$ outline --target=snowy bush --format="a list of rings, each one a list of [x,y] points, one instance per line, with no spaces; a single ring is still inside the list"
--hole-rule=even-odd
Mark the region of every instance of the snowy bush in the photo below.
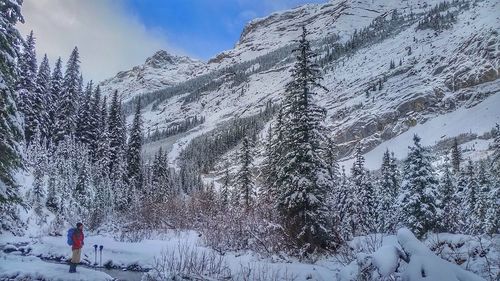
[[[374,252],[369,254],[358,253],[353,261],[339,272],[338,276],[341,281],[368,280],[378,280],[382,281],[386,280],[419,281],[423,280],[434,281],[479,281],[484,279],[464,269],[458,265],[442,259],[421,242],[408,229],[404,228],[398,231],[397,236],[397,243],[384,245]]]
[[[474,272],[489,280],[497,280],[500,276],[500,269],[498,266],[500,263],[500,257],[498,245],[498,235],[494,236],[481,235],[477,236],[443,233],[445,234],[436,234],[431,236],[426,240],[429,247],[437,256],[449,262],[459,265],[467,270]]]

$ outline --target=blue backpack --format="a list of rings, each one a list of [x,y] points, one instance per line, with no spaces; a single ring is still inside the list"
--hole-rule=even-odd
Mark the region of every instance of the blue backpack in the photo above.
[[[71,246],[73,245],[73,235],[75,231],[75,228],[70,228],[67,233],[67,244]]]

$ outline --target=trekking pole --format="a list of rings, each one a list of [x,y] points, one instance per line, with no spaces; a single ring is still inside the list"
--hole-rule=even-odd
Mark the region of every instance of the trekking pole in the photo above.
[[[97,250],[98,246],[99,245],[95,244],[93,246],[95,250],[95,258],[94,267],[97,266]]]
[[[100,266],[102,266],[102,255],[103,245],[101,245],[99,246],[100,252]]]

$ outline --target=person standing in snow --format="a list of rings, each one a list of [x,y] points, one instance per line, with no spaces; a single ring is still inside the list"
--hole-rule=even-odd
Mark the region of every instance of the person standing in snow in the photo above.
[[[77,265],[80,263],[81,257],[81,250],[84,244],[83,224],[79,222],[79,223],[76,224],[76,228],[74,232],[73,231],[72,239],[73,243],[72,244],[72,258],[70,264],[70,268],[69,272],[71,273],[75,273]]]

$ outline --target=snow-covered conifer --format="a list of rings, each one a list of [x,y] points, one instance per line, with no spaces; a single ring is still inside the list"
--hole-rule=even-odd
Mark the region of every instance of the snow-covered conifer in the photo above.
[[[78,48],[76,46],[73,50],[67,63],[65,74],[63,79],[62,90],[58,104],[58,109],[56,113],[55,138],[55,142],[57,143],[67,137],[71,136],[74,132],[76,124],[76,116],[78,105],[80,89],[80,64]]]
[[[142,172],[142,164],[141,160],[143,135],[142,130],[142,120],[140,103],[140,99],[139,99],[136,106],[136,109],[129,136],[126,155],[127,167],[127,176],[126,178],[130,186],[135,188],[135,190],[140,191],[142,190],[143,177]]]
[[[45,141],[49,138],[48,133],[48,129],[49,119],[47,107],[48,105],[48,100],[47,100],[50,95],[50,83],[51,77],[49,61],[46,55],[44,55],[37,74],[35,95],[34,96],[37,101],[33,103],[33,112],[36,117],[36,129],[41,135],[41,140]]]
[[[462,153],[458,145],[458,143],[457,138],[454,138],[453,144],[451,150],[451,155],[453,172],[454,174],[458,174],[460,171],[460,167],[462,160]]]
[[[284,226],[291,237],[296,237],[296,242],[306,252],[312,252],[328,247],[331,237],[329,232],[330,226],[329,210],[326,204],[326,198],[333,186],[328,165],[324,159],[327,151],[326,130],[322,122],[325,117],[325,110],[314,103],[315,89],[320,88],[320,71],[314,61],[315,54],[312,52],[305,27],[303,27],[302,33],[295,51],[296,61],[292,69],[292,81],[287,84],[282,109],[283,120],[282,137],[276,145],[280,155],[276,180],[277,200],[277,207],[283,218]]]
[[[20,142],[22,142],[23,135],[16,103],[16,96],[14,91],[18,77],[18,69],[15,62],[19,55],[19,47],[22,39],[15,26],[17,22],[23,22],[23,18],[21,14],[21,5],[22,1],[18,0],[4,2],[0,7],[0,27],[2,40],[0,40],[0,136],[0,175],[0,207],[2,207],[8,202],[18,201],[20,198],[18,191],[17,185],[13,177],[14,171],[22,166],[20,151]],[[4,221],[5,209],[1,208],[2,215],[2,222]]]
[[[244,137],[242,143],[240,152],[239,159],[240,168],[236,176],[235,182],[237,190],[236,192],[239,204],[241,204],[244,208],[248,210],[253,205],[255,198],[254,178],[252,173],[253,161],[253,155],[252,146],[251,142],[248,137]]]
[[[437,193],[438,183],[432,163],[432,158],[428,150],[420,144],[420,137],[414,135],[414,146],[410,147],[408,157],[404,162],[401,190],[399,195],[398,202],[401,214],[400,218],[400,222],[411,229],[418,237],[423,237],[427,232],[437,230],[438,226],[437,218],[438,212],[437,199],[438,195]]]

